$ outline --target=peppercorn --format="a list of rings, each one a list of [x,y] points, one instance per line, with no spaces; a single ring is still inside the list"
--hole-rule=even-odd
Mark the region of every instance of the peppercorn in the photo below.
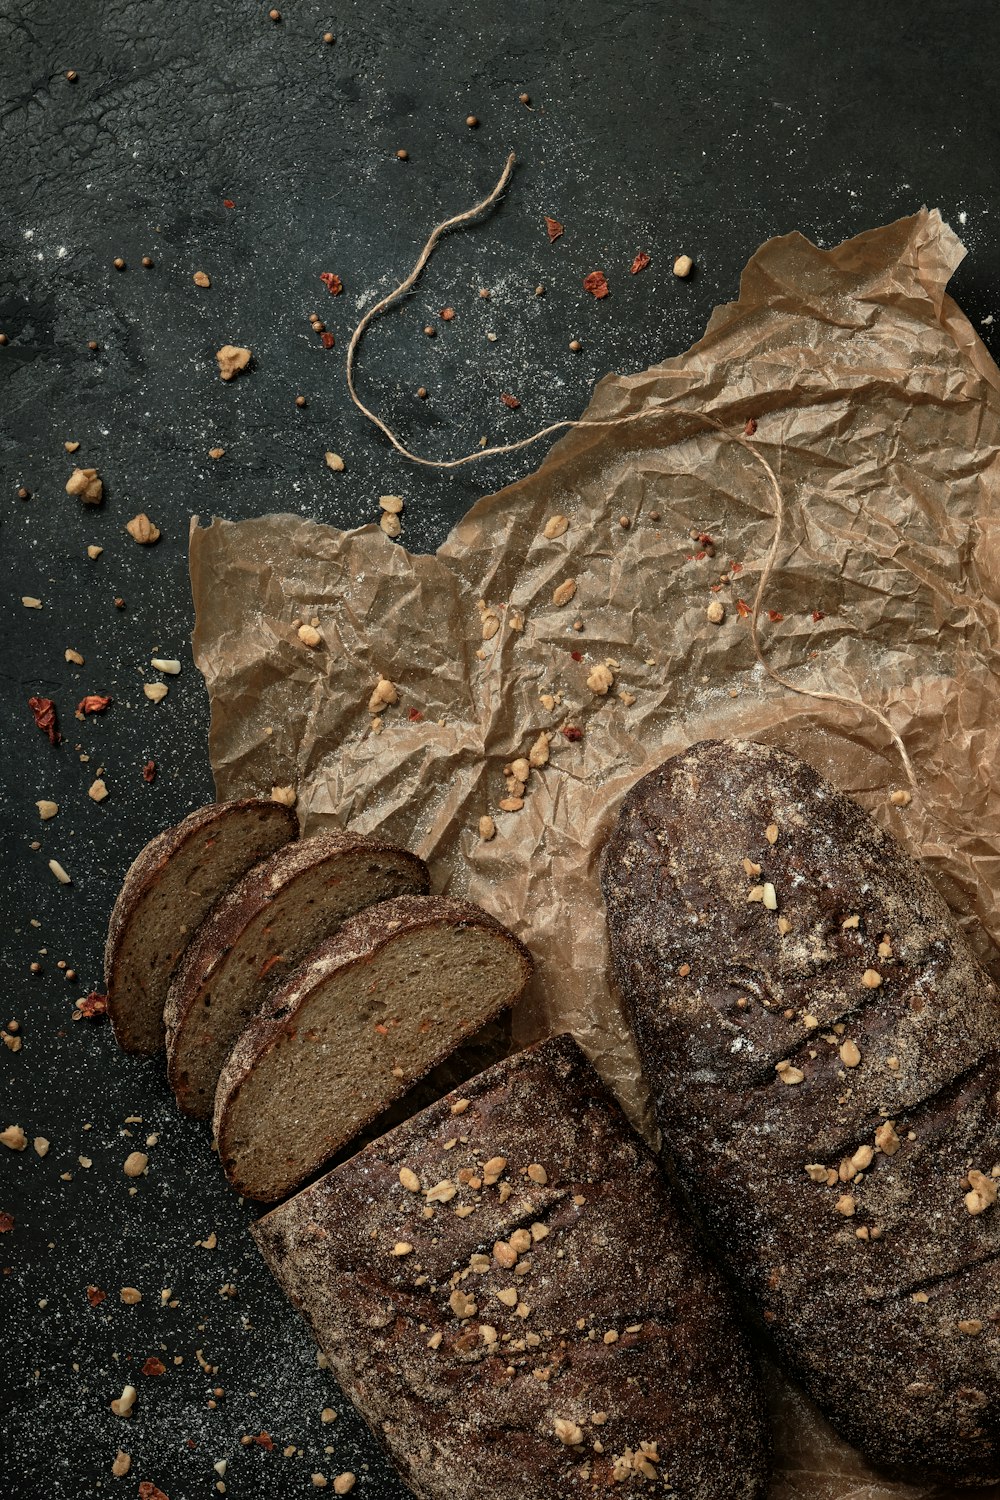
[[[405,148],[401,148],[396,151],[397,160],[404,161],[408,160],[409,153]]]
[[[326,325],[318,319],[311,324],[313,331],[318,334],[321,334],[326,331]]]
[[[474,115],[471,114],[466,117],[466,125],[470,128],[476,128],[479,124],[478,118]]]
[[[68,968],[65,973],[65,977],[67,981],[75,981],[77,974],[75,970]]]
[[[579,339],[572,339],[569,344],[569,349],[573,352],[579,352],[583,346]]]
[[[92,352],[97,352],[99,348],[97,341],[89,340],[87,346],[88,350]]]
[[[148,255],[142,257],[141,262],[142,267],[148,269],[152,268],[154,264],[153,259]]]
[[[118,271],[124,271],[126,267],[126,263],[124,259],[120,257],[116,257],[113,262],[114,268]]]
[[[335,39],[334,34],[330,32],[323,33],[323,42],[328,45],[333,44]]]
[[[305,397],[299,394],[295,399],[295,403],[298,408],[303,408],[307,405],[307,401]]]
[[[125,605],[125,599],[119,596],[114,598],[114,604],[117,609],[124,609]]]
[[[5,333],[0,333],[0,346],[6,346],[9,341],[8,335]]]
[[[421,386],[417,390],[416,394],[419,399],[423,400],[427,398],[428,392],[425,387]]]
[[[18,499],[27,500],[31,498],[31,493],[29,489],[23,486],[17,490]]]
[[[78,75],[75,70],[66,70],[65,77],[68,82],[73,83],[77,82]]]
[[[544,295],[545,290],[544,285],[540,284],[535,287],[535,294],[537,298]]]
[[[424,326],[423,333],[429,337],[434,337],[436,332],[435,328],[429,324]]]
[[[619,518],[619,524],[621,528],[627,530],[631,524],[630,518],[626,515],[621,515]]]
[[[270,20],[275,23],[279,23],[281,20],[281,13],[276,9],[271,9],[268,13]]]
[[[530,104],[530,95],[523,91],[519,96],[519,101],[521,104],[526,106]]]
[[[29,967],[32,974],[37,974],[42,972],[42,965],[36,961],[32,961]]]

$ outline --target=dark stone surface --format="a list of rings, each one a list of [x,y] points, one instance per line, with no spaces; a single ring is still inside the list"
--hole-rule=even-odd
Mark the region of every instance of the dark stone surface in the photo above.
[[[995,76],[1000,12],[965,3],[874,7],[634,3],[346,3],[329,13],[310,0],[290,0],[278,26],[262,4],[42,0],[0,11],[4,186],[0,225],[1,410],[0,415],[6,995],[1,1019],[21,1022],[22,1051],[0,1050],[2,1117],[52,1141],[48,1156],[0,1150],[0,1206],[17,1220],[0,1241],[2,1327],[0,1497],[23,1500],[135,1491],[148,1478],[175,1500],[214,1495],[212,1462],[227,1457],[230,1496],[309,1495],[311,1473],[358,1472],[357,1495],[384,1500],[403,1492],[316,1360],[309,1336],[273,1287],[244,1229],[252,1213],[227,1192],[205,1132],[175,1113],[161,1064],[118,1055],[106,1025],[71,1022],[72,999],[99,985],[102,934],[121,874],[147,837],[211,795],[205,691],[189,657],[188,516],[248,516],[285,508],[345,526],[374,518],[379,492],[404,493],[408,545],[431,549],[477,496],[535,467],[542,450],[447,475],[408,466],[349,405],[342,376],[345,344],[358,312],[403,277],[432,223],[485,193],[513,148],[520,164],[502,210],[443,245],[412,299],[376,326],[364,349],[360,389],[421,452],[444,457],[578,413],[601,372],[637,370],[697,338],[714,303],[734,297],[743,262],[767,235],[797,228],[825,245],[928,204],[938,205],[971,249],[951,289],[977,325],[991,313],[998,277]],[[73,462],[98,467],[107,485],[104,507],[89,511],[63,492]],[[158,707],[141,696],[151,654],[181,657],[184,669]],[[225,341],[249,345],[255,368],[228,386],[218,380],[213,353]],[[30,722],[29,695],[55,698],[66,739],[54,750]],[[120,1163],[152,1131],[160,1137],[133,1197]],[[136,547],[122,526],[144,509],[164,531],[155,548]],[[72,710],[85,691],[112,694],[109,712],[79,724]],[[107,1409],[131,1372],[140,1397],[128,1422]],[[606,271],[612,296],[598,304],[580,288],[590,269]],[[338,338],[325,352],[306,320],[315,309]],[[432,341],[419,330],[447,304],[457,315]],[[109,1476],[118,1445],[134,1456],[128,1480]],[[699,267],[687,284],[669,274],[681,250]],[[344,295],[331,299],[316,278],[325,269],[343,277]],[[99,807],[86,794],[101,765],[111,794]],[[151,1353],[168,1365],[159,1379],[135,1373]],[[58,800],[59,816],[40,825],[34,800]],[[563,221],[566,235],[550,247],[542,215]],[[74,882],[61,888],[45,865],[56,856]],[[136,1309],[119,1304],[122,1284],[144,1292]],[[654,257],[641,276],[627,274],[638,249]],[[326,448],[344,455],[343,475],[323,467]],[[239,1443],[266,1430],[278,1451]],[[215,1412],[205,1405],[213,1384],[226,1388]],[[85,667],[67,667],[66,646],[83,652]],[[149,756],[160,770],[152,786],[140,774]],[[109,1294],[91,1309],[88,1283]],[[215,1230],[216,1251],[193,1245]]]

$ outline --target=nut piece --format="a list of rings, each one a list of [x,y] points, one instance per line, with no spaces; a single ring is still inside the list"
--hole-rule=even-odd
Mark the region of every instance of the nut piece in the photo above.
[[[114,1414],[120,1417],[126,1417],[130,1415],[136,1399],[137,1393],[134,1386],[126,1384],[123,1389],[122,1395],[116,1400],[112,1400],[110,1404]]]
[[[402,497],[393,495],[383,495],[379,497],[379,504],[382,511],[388,513],[395,515],[401,514],[404,508],[404,502]]]
[[[47,1154],[50,1148],[50,1143],[48,1139],[42,1136],[36,1136],[33,1141],[33,1147],[39,1158],[44,1158]]]
[[[384,534],[393,539],[397,538],[401,533],[401,523],[398,515],[390,512],[383,512],[380,518],[379,525]]]
[[[804,1169],[811,1181],[825,1184],[827,1181],[827,1168],[819,1163],[807,1164]]]
[[[297,634],[300,641],[306,646],[311,649],[315,649],[322,644],[323,638],[319,631],[311,625],[303,623],[298,629]]]
[[[345,466],[342,458],[334,452],[329,451],[325,453],[325,463],[330,470],[337,472],[343,471]]]
[[[203,271],[196,271],[193,275],[192,279],[195,285],[201,288],[209,288],[211,285],[210,277]]]
[[[896,789],[890,795],[889,800],[891,805],[901,807],[909,805],[911,798],[910,792],[904,789]]]
[[[54,801],[44,799],[36,801],[36,806],[42,821],[47,821],[55,816],[58,811],[58,804]]]
[[[383,707],[396,704],[398,700],[398,693],[394,684],[385,677],[380,677],[377,682],[371,694],[368,704],[368,713],[373,714],[379,714]]]
[[[677,277],[683,279],[688,277],[693,269],[694,264],[692,258],[686,254],[677,257],[673,264],[673,274]]]
[[[577,590],[577,585],[575,579],[567,579],[553,590],[552,602],[555,607],[563,607],[573,599]]]
[[[981,1320],[977,1319],[969,1319],[965,1320],[959,1320],[957,1324],[959,1331],[968,1336],[976,1336],[982,1332],[983,1324]]]
[[[23,1128],[15,1124],[5,1128],[0,1134],[0,1142],[9,1149],[18,1152],[25,1150],[27,1145],[27,1138]]]
[[[479,820],[479,835],[481,840],[488,841],[492,839],[496,833],[496,826],[494,821],[489,815],[482,815]]]
[[[725,611],[724,606],[720,600],[713,600],[707,607],[705,612],[707,620],[711,623],[717,625],[721,624],[725,617]]]
[[[120,1289],[120,1299],[123,1304],[131,1306],[136,1305],[142,1300],[141,1293],[137,1288],[125,1286]]]
[[[864,1144],[853,1154],[850,1160],[852,1166],[857,1171],[864,1171],[870,1166],[874,1158],[874,1152],[871,1146]]]
[[[175,659],[168,659],[153,657],[151,660],[151,666],[155,669],[170,675],[179,675],[181,668],[181,664],[179,660]]]
[[[131,1466],[131,1456],[120,1449],[118,1449],[116,1456],[112,1463],[111,1472],[114,1477],[123,1477],[128,1474]]]
[[[848,1039],[843,1042],[839,1049],[839,1056],[845,1067],[854,1068],[860,1064],[861,1058],[861,1052],[853,1040]]]
[[[226,344],[218,351],[216,357],[222,380],[229,382],[249,365],[252,356],[250,350],[242,347]]]
[[[564,514],[555,514],[546,521],[543,530],[544,538],[550,540],[555,539],[565,534],[569,526],[569,519]]]
[[[54,859],[48,860],[48,866],[50,870],[60,884],[67,885],[72,883],[71,877],[62,865]]]
[[[67,648],[64,653],[64,658],[67,662],[76,665],[84,665],[84,658],[79,652],[72,648]]]
[[[460,1319],[473,1316],[477,1310],[477,1304],[457,1287],[451,1294],[449,1300],[449,1306],[453,1314]]]
[[[998,1194],[998,1181],[974,1169],[966,1173],[972,1190],[965,1195],[964,1202],[969,1215],[978,1215],[996,1202]]]
[[[391,1254],[398,1259],[410,1255],[413,1251],[413,1244],[405,1241],[397,1241],[394,1245]]]
[[[836,1211],[845,1217],[854,1217],[856,1210],[856,1199],[850,1194],[842,1194],[838,1199],[836,1205]]]
[[[901,1141],[891,1122],[887,1121],[876,1129],[874,1138],[877,1148],[888,1156],[892,1156],[900,1149]]]
[[[148,1165],[149,1156],[137,1150],[128,1155],[123,1165],[123,1170],[125,1175],[132,1178],[137,1177],[145,1171]]]
[[[788,1060],[784,1060],[775,1065],[775,1070],[783,1084],[790,1085],[802,1084],[805,1076],[801,1070],[793,1066]]]
[[[497,1241],[493,1247],[493,1258],[502,1269],[512,1269],[517,1262],[517,1251],[507,1241]]]
[[[161,532],[145,513],[139,513],[126,524],[126,530],[139,545],[152,545],[160,538]]]
[[[105,781],[101,778],[96,778],[88,790],[88,797],[96,802],[100,802],[106,799],[108,795],[108,790]]]
[[[402,1186],[409,1192],[420,1192],[420,1180],[416,1173],[409,1168],[404,1166],[399,1173],[399,1180]]]
[[[103,548],[94,544],[92,544],[87,546],[87,556],[92,560],[96,560],[103,552]]]
[[[555,1418],[553,1425],[554,1432],[559,1441],[568,1446],[574,1446],[582,1443],[584,1435],[580,1426],[571,1420],[563,1418]]]
[[[864,972],[862,976],[861,982],[864,987],[870,989],[875,989],[881,986],[883,981],[880,973],[872,968],[868,968]]]
[[[550,750],[551,734],[542,731],[529,749],[528,760],[529,766],[537,769],[547,764],[550,757]]]
[[[167,695],[169,690],[167,684],[160,682],[155,683],[143,683],[143,689],[144,695],[152,702],[157,703],[162,701]]]
[[[271,800],[286,806],[291,807],[295,805],[297,798],[297,793],[295,787],[290,785],[284,786],[274,785],[271,789]]]
[[[72,471],[65,488],[67,494],[78,496],[84,504],[99,505],[103,498],[103,483],[95,468],[77,468]]]
[[[762,889],[762,901],[765,908],[772,911],[777,910],[777,898],[775,888],[771,882],[764,882]]]
[[[356,1482],[356,1477],[354,1473],[350,1471],[344,1471],[335,1478],[333,1482],[334,1493],[339,1496],[348,1494],[353,1488]]]
[[[603,696],[607,694],[614,682],[613,672],[605,665],[599,664],[592,668],[587,677],[586,682],[588,688],[596,695]]]
[[[530,1180],[536,1184],[541,1185],[546,1185],[548,1181],[547,1173],[543,1166],[534,1162],[527,1167],[527,1175]]]

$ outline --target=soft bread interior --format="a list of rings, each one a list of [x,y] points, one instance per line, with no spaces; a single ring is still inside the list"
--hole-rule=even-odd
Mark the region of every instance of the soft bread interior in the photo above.
[[[370,956],[337,968],[307,996],[231,1092],[219,1125],[226,1172],[241,1192],[262,1201],[274,1201],[308,1176],[443,1057],[516,998],[529,978],[530,964],[512,940],[490,928],[441,922],[395,933]]]

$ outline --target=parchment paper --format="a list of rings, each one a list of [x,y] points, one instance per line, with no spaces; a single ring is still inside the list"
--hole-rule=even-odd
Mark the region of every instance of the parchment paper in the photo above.
[[[372,525],[346,534],[287,514],[191,529],[195,656],[212,696],[211,759],[222,798],[292,783],[306,834],[335,825],[390,835],[431,861],[435,887],[477,900],[527,940],[539,963],[535,986],[514,1017],[519,1042],[569,1027],[648,1133],[648,1101],[608,977],[604,914],[597,884],[598,857],[622,793],[643,771],[701,737],[740,734],[780,743],[857,797],[925,862],[991,966],[1000,970],[1000,759],[996,746],[1000,635],[1000,372],[944,287],[965,250],[937,212],[922,212],[823,252],[796,233],[766,242],[745,267],[738,301],[715,309],[704,337],[686,353],[632,377],[608,376],[597,385],[587,418],[649,408],[651,417],[616,428],[570,431],[528,478],[477,503],[435,556],[411,556]],[[923,1500],[932,1490],[877,1481],[800,1396],[775,1380],[778,1466],[773,1500]],[[890,807],[889,791],[907,784],[892,740],[864,708],[811,701],[776,686],[757,663],[739,601],[751,602],[774,529],[774,498],[760,468],[741,445],[693,423],[690,413],[708,413],[735,434],[756,419],[754,442],[777,474],[787,511],[778,564],[763,604],[762,649],[793,682],[878,705],[904,737],[919,783],[909,807]],[[553,732],[549,765],[530,774],[522,811],[500,812],[505,764],[526,753],[542,730]],[[366,704],[379,673],[395,682],[400,696],[375,734]],[[610,659],[615,683],[606,697],[588,689],[587,674]],[[324,645],[311,651],[296,637],[299,623],[318,619]],[[572,603],[556,608],[552,591],[569,577],[578,583]],[[570,518],[565,534],[547,541],[544,522],[555,513]],[[726,606],[721,626],[705,618],[713,598]],[[481,815],[496,818],[496,838],[480,839]],[[484,641],[483,619],[498,619],[497,634]]]

